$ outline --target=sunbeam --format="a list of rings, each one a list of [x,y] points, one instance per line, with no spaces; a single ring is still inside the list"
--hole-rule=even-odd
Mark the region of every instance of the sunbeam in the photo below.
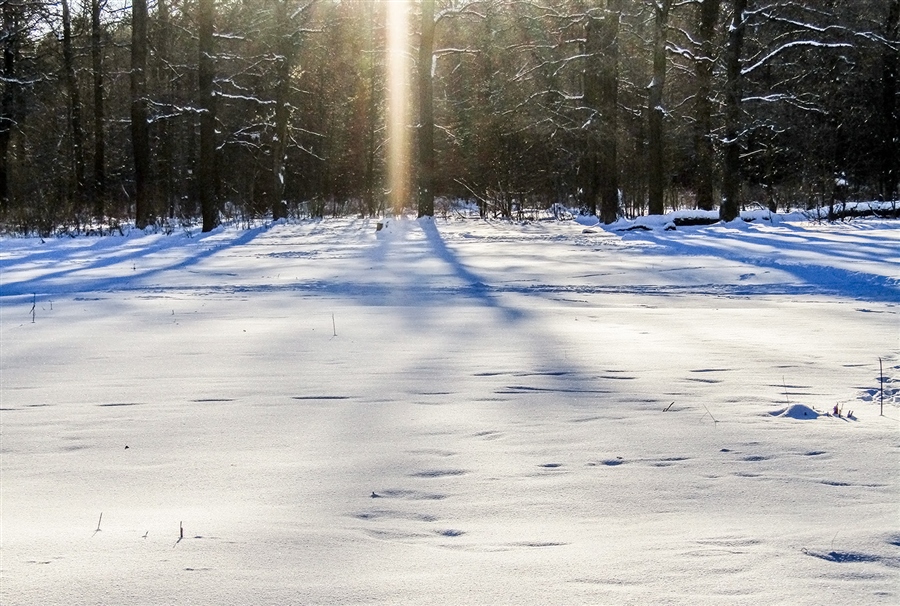
[[[407,202],[409,187],[409,143],[408,120],[409,95],[408,78],[409,71],[408,48],[408,0],[387,0],[388,81],[387,86],[389,118],[388,122],[389,184],[391,205],[395,213],[400,213]]]

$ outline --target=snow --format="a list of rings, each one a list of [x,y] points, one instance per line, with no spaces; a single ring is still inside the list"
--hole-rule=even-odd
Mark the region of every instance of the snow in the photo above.
[[[122,238],[0,239],[0,386],[2,525],[0,604],[68,603],[405,604],[895,604],[900,596],[899,456],[900,224],[875,219],[830,225],[774,216],[771,220],[627,231],[570,221],[390,220],[376,233],[376,220],[334,219],[164,236],[134,231]]]

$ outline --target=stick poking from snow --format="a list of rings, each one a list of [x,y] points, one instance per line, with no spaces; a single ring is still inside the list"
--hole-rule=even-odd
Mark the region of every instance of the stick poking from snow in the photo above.
[[[714,422],[716,425],[719,421],[714,417],[706,406],[706,405],[701,402],[703,406],[707,413]],[[701,417],[701,421],[702,419],[704,417]]]

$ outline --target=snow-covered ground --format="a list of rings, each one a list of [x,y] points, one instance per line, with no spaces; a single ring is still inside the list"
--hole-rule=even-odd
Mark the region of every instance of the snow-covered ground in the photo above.
[[[190,235],[0,240],[0,414],[2,418],[2,547],[1,604],[897,604],[900,591],[900,224],[871,220],[835,225],[790,222],[777,220],[621,232],[567,222],[391,221],[376,235],[374,220],[335,219]],[[879,356],[884,370],[884,416],[880,416]]]

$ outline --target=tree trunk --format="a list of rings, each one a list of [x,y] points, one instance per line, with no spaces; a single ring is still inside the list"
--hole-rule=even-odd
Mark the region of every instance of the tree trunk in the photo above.
[[[213,83],[215,70],[213,40],[215,9],[213,0],[198,0],[199,51],[198,64],[198,91],[200,114],[200,149],[198,165],[198,189],[202,220],[202,232],[208,232],[218,226],[218,214],[216,190],[216,150],[215,135],[216,113]]]
[[[104,99],[105,87],[103,69],[103,33],[101,19],[101,11],[104,3],[100,0],[91,0],[91,49],[93,80],[94,104],[94,177],[93,181],[94,213],[98,219],[102,219],[105,213],[106,182],[105,163],[105,114]]]
[[[5,213],[9,205],[8,160],[8,153],[12,130],[16,120],[15,111],[16,100],[15,96],[16,68],[16,62],[19,42],[17,17],[14,6],[8,3],[4,3],[2,9],[3,69],[3,90],[0,111],[0,212]]]
[[[591,25],[589,50],[596,55],[595,93],[597,98],[592,100],[591,106],[599,113],[599,122],[597,132],[597,142],[599,147],[597,157],[597,178],[600,207],[600,220],[606,224],[613,223],[618,218],[618,178],[617,155],[618,95],[618,39],[621,8],[621,0],[608,0],[606,14]]]
[[[672,0],[662,0],[654,4],[653,63],[652,79],[649,86],[648,105],[648,198],[649,214],[660,215],[664,213],[664,196],[666,183],[664,161],[663,122],[664,115],[663,96],[666,74],[666,50],[668,18]]]
[[[882,117],[884,124],[882,144],[882,197],[887,200],[896,200],[900,194],[897,187],[900,182],[900,109],[897,105],[898,87],[898,79],[900,79],[900,0],[892,0],[889,6],[885,26],[885,37],[893,44],[893,48],[886,45],[882,57],[883,74],[882,79]]]
[[[68,119],[71,138],[71,150],[72,172],[75,181],[74,188],[74,194],[77,210],[81,211],[81,206],[84,200],[85,180],[84,135],[81,120],[81,104],[79,90],[74,62],[74,52],[72,44],[71,27],[71,17],[68,0],[62,0],[61,4],[63,25],[63,58],[64,80],[68,97]]]
[[[714,183],[714,157],[712,112],[713,108],[711,99],[712,93],[713,70],[716,62],[714,41],[721,0],[701,0],[698,33],[700,48],[695,64],[697,87],[695,106],[695,147],[696,155],[695,180],[697,207],[703,210],[713,210],[715,204],[713,191]]]
[[[434,17],[434,0],[422,0],[421,7],[422,16],[418,63],[418,84],[417,88],[419,116],[418,125],[418,216],[434,216],[434,172],[435,168],[433,94],[433,55],[435,24]]]
[[[590,113],[589,126],[580,168],[580,186],[583,192],[583,201],[590,216],[597,216],[599,196],[599,177],[600,169],[599,162],[600,144],[598,131],[602,116],[598,106],[601,96],[601,85],[599,73],[599,65],[602,49],[600,20],[590,15],[585,24],[583,53],[586,57],[585,68],[582,74],[584,106]]]
[[[367,63],[368,75],[368,99],[366,121],[366,144],[364,196],[364,205],[366,214],[373,217],[376,213],[375,175],[378,120],[378,109],[377,84],[379,77],[377,70],[375,33],[376,21],[376,3],[371,2],[366,4],[369,27],[368,31],[367,54],[370,59]]]
[[[132,0],[132,33],[130,82],[131,94],[131,129],[135,177],[135,215],[137,228],[142,229],[149,224],[151,215],[150,184],[150,150],[146,88],[147,56],[147,23],[148,19],[147,0]]]
[[[723,197],[720,209],[720,218],[725,221],[731,221],[738,217],[740,212],[740,203],[739,194],[741,186],[740,141],[740,130],[742,83],[741,69],[743,45],[746,21],[745,14],[748,0],[734,0],[732,22],[729,29],[725,52],[726,75],[725,92],[725,129],[723,179]]]
[[[177,197],[175,193],[174,172],[174,146],[169,128],[169,119],[159,120],[159,145],[161,149],[159,169],[162,183],[162,197],[165,203],[165,212],[169,218],[173,218],[175,214]],[[169,72],[171,29],[169,0],[157,0],[157,6],[159,26],[158,43],[157,85],[159,92],[163,97],[165,104],[170,102],[171,86],[169,80]]]
[[[271,195],[271,208],[273,220],[285,218],[287,214],[283,199],[285,184],[285,157],[289,132],[289,112],[288,99],[290,91],[290,79],[293,68],[295,51],[295,43],[292,33],[286,30],[289,27],[286,0],[277,0],[275,15],[279,37],[277,44],[274,129],[272,144],[272,181],[270,189]]]

